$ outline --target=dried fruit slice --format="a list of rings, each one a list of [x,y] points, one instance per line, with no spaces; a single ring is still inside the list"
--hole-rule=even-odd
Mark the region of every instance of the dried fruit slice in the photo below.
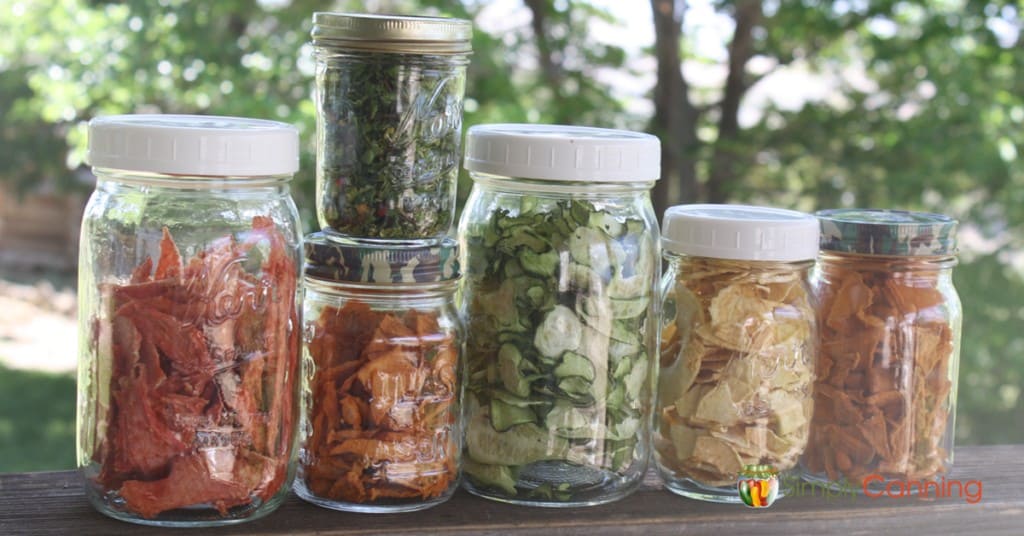
[[[804,462],[812,472],[825,472],[832,480],[841,477],[853,480],[874,472],[888,478],[931,477],[943,469],[947,455],[940,447],[949,421],[948,394],[952,388],[950,362],[954,351],[952,329],[941,306],[946,298],[938,288],[937,270],[931,265],[908,269],[909,259],[881,257],[858,261],[854,257],[822,266],[823,285],[819,297],[825,322],[815,388],[815,410],[812,421],[810,446]]]
[[[452,433],[456,419],[455,406],[458,351],[453,333],[441,326],[435,313],[411,310],[401,314],[375,310],[360,300],[349,300],[342,307],[324,306],[316,318],[307,320],[312,337],[306,344],[315,369],[310,387],[314,395],[307,417],[312,425],[300,476],[306,488],[321,499],[358,503],[397,500],[421,501],[438,497],[449,491],[457,477],[456,451],[457,443]],[[514,420],[515,407],[507,415]]]
[[[291,248],[269,218],[256,217],[241,244],[229,236],[221,237],[184,264],[170,231],[164,229],[155,270],[149,257],[134,270],[128,285],[109,285],[102,294],[113,299],[109,321],[112,361],[109,379],[102,388],[109,391],[109,406],[96,429],[101,432],[95,459],[103,465],[97,481],[105,490],[119,492],[130,511],[149,519],[171,509],[195,506],[212,507],[227,515],[227,508],[270,498],[283,487],[292,446],[294,389],[284,381],[297,373],[298,345],[294,327],[296,322],[295,291],[297,276]],[[241,269],[244,259],[260,259],[253,274]],[[258,234],[263,242],[259,255],[250,255],[258,244],[248,239]]]
[[[662,346],[662,352],[677,352],[672,356],[662,355],[658,395],[660,403],[659,437],[655,443],[664,467],[708,486],[732,484],[742,465],[772,462],[780,469],[792,468],[806,444],[812,405],[809,394],[813,376],[810,363],[815,316],[799,269],[777,265],[775,270],[765,269],[769,264],[696,258],[684,258],[677,267],[681,275],[672,290],[676,303],[673,341]]]

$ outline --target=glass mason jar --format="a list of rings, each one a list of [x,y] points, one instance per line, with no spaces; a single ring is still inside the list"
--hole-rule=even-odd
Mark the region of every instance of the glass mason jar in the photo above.
[[[256,519],[274,510],[286,496],[292,475],[298,412],[297,374],[299,369],[298,290],[301,239],[297,212],[287,186],[298,165],[298,132],[291,126],[271,121],[205,116],[140,115],[97,118],[89,123],[89,161],[98,180],[86,209],[82,223],[79,265],[79,348],[77,460],[91,504],[108,516],[137,523],[170,526],[208,526]]]
[[[818,249],[818,223],[812,215],[787,210],[739,205],[682,205],[666,210],[662,243],[669,266],[664,278],[660,355],[654,439],[657,467],[668,490],[683,496],[707,501],[737,503],[745,498],[737,492],[737,480],[745,466],[767,465],[782,473],[794,468],[807,443],[812,409],[813,361],[816,344],[816,320],[808,276]]]
[[[647,467],[653,367],[656,344],[656,288],[660,270],[658,230],[648,192],[659,176],[659,142],[654,136],[614,130],[538,125],[486,125],[469,129],[466,164],[475,182],[461,219],[459,233],[466,275],[463,298],[468,319],[465,486],[471,493],[500,501],[539,506],[573,506],[599,504],[624,497],[638,486]]]
[[[438,241],[450,231],[454,220],[466,72],[472,29],[470,21],[455,19],[355,14],[315,13],[312,34],[316,63],[317,161],[317,211],[320,228],[341,238],[375,241]]]
[[[303,436],[296,490],[300,497],[319,506],[346,511],[381,513],[422,510],[448,500],[456,489],[460,468],[461,436],[460,416],[462,351],[465,333],[455,302],[459,279],[456,242],[451,238],[434,247],[391,249],[375,246],[351,246],[333,242],[320,232],[307,237],[304,318],[303,399]]]
[[[807,479],[858,490],[883,490],[890,481],[919,481],[934,479],[950,470],[953,456],[954,424],[962,310],[951,276],[956,262],[956,220],[942,215],[889,210],[836,209],[817,212],[822,227],[821,254],[814,282],[820,308],[821,338],[810,445],[802,460]]]

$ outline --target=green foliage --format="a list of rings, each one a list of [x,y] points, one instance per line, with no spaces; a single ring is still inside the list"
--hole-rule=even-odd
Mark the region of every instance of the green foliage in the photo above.
[[[958,444],[994,444],[1021,443],[1024,439],[1024,415],[1021,390],[1024,385],[1024,369],[1021,365],[1021,357],[1024,353],[1024,335],[1019,328],[1024,322],[1024,280],[997,255],[987,255],[975,259],[955,272],[954,280],[962,298],[964,309],[964,321],[958,394],[957,437]]]
[[[70,469],[75,468],[75,379],[70,375],[58,375],[10,369],[0,365],[0,392],[4,398],[0,408],[0,472],[13,472]]]
[[[307,45],[313,11],[363,11],[363,2],[343,0],[326,5],[312,0],[261,2],[254,0],[220,0],[213,2],[178,0],[129,0],[122,3],[82,0],[17,0],[13,9],[0,10],[0,28],[6,34],[0,45],[0,178],[24,190],[49,179],[62,187],[82,187],[68,171],[83,165],[86,141],[85,124],[93,116],[123,113],[190,113],[259,117],[296,124],[304,141],[301,169],[291,187],[307,229],[314,227],[314,105],[312,101],[312,49]],[[625,52],[587,37],[587,26],[594,17],[609,20],[609,15],[581,1],[550,3],[547,19],[552,51],[566,51],[556,88],[526,65],[532,59],[534,37],[527,26],[504,35],[474,32],[472,62],[468,74],[465,125],[499,122],[560,122],[601,125],[622,124],[621,106],[596,79],[597,69],[621,67]],[[380,3],[382,12],[441,15],[473,19],[488,3],[451,0],[398,0]],[[469,182],[464,173],[460,179],[460,202],[468,194]]]
[[[299,53],[308,37],[312,12],[322,5],[308,0],[294,0],[287,9],[273,9],[253,0],[206,2],[132,0],[124,3],[90,2],[83,0],[21,0],[10,9],[0,10],[0,27],[6,35],[0,44],[0,114],[5,114],[0,132],[0,176],[24,189],[49,179],[63,186],[74,184],[70,170],[83,165],[86,121],[95,116],[122,113],[194,113],[272,118],[296,124],[304,140],[313,140],[313,104],[309,99],[311,70],[300,65],[309,58]],[[312,151],[307,147],[295,190],[301,206],[309,208],[312,195]],[[311,210],[304,209],[304,220],[313,221]]]
[[[839,82],[836,100],[806,102],[798,111],[768,107],[760,121],[743,133],[741,154],[748,154],[733,198],[811,210],[839,206],[906,208],[949,214],[961,220],[961,266],[954,272],[965,309],[959,396],[958,438],[965,443],[1022,442],[1021,359],[1024,337],[1017,328],[1024,317],[1024,271],[1020,260],[1024,244],[1024,172],[1019,159],[1024,149],[1024,51],[995,29],[1016,19],[1018,11],[1008,2],[866,2],[862,10],[831,8],[806,9],[797,2],[785,2],[766,20],[767,36],[760,43],[760,53],[787,62],[800,57],[810,73],[832,73]]]

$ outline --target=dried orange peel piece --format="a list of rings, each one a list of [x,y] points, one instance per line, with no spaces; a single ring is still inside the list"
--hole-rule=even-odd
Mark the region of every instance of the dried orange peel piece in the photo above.
[[[886,478],[930,478],[945,470],[949,454],[942,448],[949,420],[949,392],[952,386],[953,333],[942,309],[944,299],[937,286],[937,270],[911,271],[895,266],[896,261],[905,264],[907,260],[874,259],[870,268],[857,267],[852,260],[823,267],[824,284],[819,295],[823,322],[815,392],[815,412],[812,420],[810,445],[803,462],[811,472],[825,473],[829,479],[857,481],[867,474],[880,474]]]
[[[316,322],[313,336],[307,347],[315,368],[311,386],[314,401],[308,411],[312,429],[305,446],[310,458],[303,463],[304,484],[320,498],[356,503],[369,503],[387,500],[427,500],[441,496],[451,489],[458,475],[456,440],[453,436],[456,412],[455,400],[458,353],[454,335],[441,327],[435,314],[413,310],[402,314],[375,311],[363,302],[349,301],[341,308],[323,307]]]

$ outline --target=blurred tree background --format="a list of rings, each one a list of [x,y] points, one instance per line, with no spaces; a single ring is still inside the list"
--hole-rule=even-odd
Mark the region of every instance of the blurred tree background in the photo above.
[[[303,167],[292,189],[306,223],[314,223],[312,61],[308,40],[312,11],[325,10],[444,15],[473,19],[477,23],[467,91],[465,125],[498,122],[568,123],[629,128],[657,133],[663,141],[663,176],[653,197],[659,213],[668,205],[683,202],[749,202],[811,211],[829,207],[886,207],[942,212],[961,219],[961,266],[955,271],[965,310],[957,428],[958,444],[1024,443],[1024,406],[1020,395],[1024,365],[1024,168],[1024,50],[1021,5],[1010,1],[739,0],[733,1],[631,0],[629,9],[646,9],[648,24],[635,35],[636,51],[607,38],[622,26],[612,0],[387,0],[316,2],[309,0],[127,0],[9,0],[0,13],[0,182],[23,193],[43,185],[88,190],[75,172],[84,168],[86,121],[98,115],[121,113],[191,113],[264,117],[296,124],[305,143]],[[72,467],[72,438],[52,437],[57,424],[36,441],[66,441],[66,453],[32,449],[9,422],[14,391],[0,393],[0,447],[20,443],[23,452],[37,450],[49,457],[5,466],[9,470]],[[646,84],[646,94],[628,97],[618,87]],[[460,178],[460,197],[468,194],[468,178]]]

